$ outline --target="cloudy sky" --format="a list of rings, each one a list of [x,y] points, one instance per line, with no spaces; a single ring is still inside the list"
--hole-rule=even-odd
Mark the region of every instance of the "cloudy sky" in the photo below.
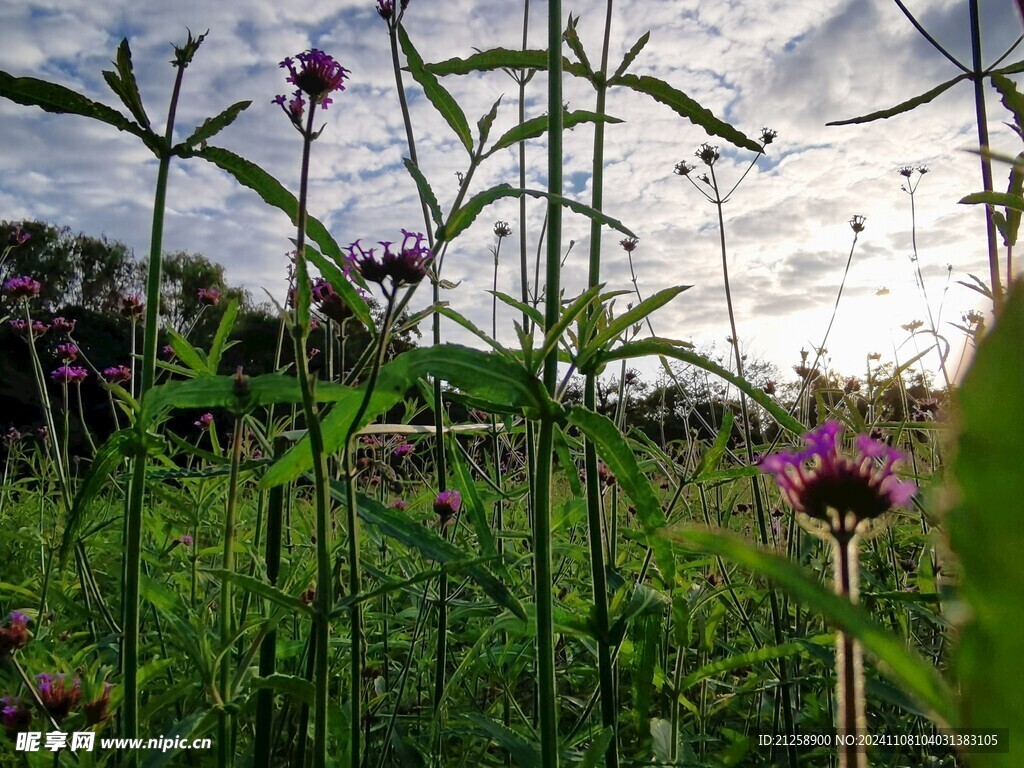
[[[752,137],[769,125],[779,136],[724,209],[739,335],[745,351],[786,369],[822,341],[851,245],[851,215],[867,216],[828,347],[832,366],[859,373],[869,352],[904,360],[928,344],[924,336],[912,341],[899,326],[928,318],[911,255],[910,201],[897,170],[904,165],[929,167],[916,194],[919,262],[933,311],[956,348],[961,334],[947,324],[984,302],[956,282],[971,273],[988,278],[982,214],[956,202],[980,187],[972,90],[966,82],[912,113],[862,126],[826,127],[825,123],[894,105],[956,75],[958,71],[919,35],[890,0],[618,0],[613,8],[610,57],[613,68],[636,39],[650,29],[651,40],[630,71],[664,79]],[[271,98],[287,91],[278,61],[312,46],[331,52],[353,75],[326,115],[327,128],[315,146],[310,208],[342,243],[394,239],[400,228],[423,229],[413,183],[401,165],[407,152],[384,25],[370,0],[316,0],[287,7],[276,0],[165,3],[152,0],[30,0],[0,3],[0,69],[15,75],[50,79],[119,108],[101,77],[122,37],[129,37],[144,103],[155,126],[162,126],[173,78],[170,43],[183,43],[186,29],[211,32],[186,75],[178,116],[179,138],[232,102],[251,98],[253,105],[215,141],[257,163],[296,190],[301,142]],[[671,169],[706,140],[723,146],[716,173],[724,187],[738,179],[752,156],[730,148],[650,99],[618,89],[609,94],[608,112],[626,121],[607,130],[605,209],[637,233],[641,241],[633,259],[643,295],[673,284],[694,285],[653,318],[656,333],[725,349],[728,330],[715,208]],[[147,252],[156,160],[138,141],[105,125],[0,102],[0,220],[40,219],[125,241],[141,255]],[[282,296],[290,226],[285,218],[210,164],[192,159],[172,166],[164,249],[200,252],[226,265],[230,282]],[[520,46],[523,2],[514,0],[411,0],[404,25],[426,61],[469,55],[476,48]],[[506,201],[485,212],[448,252],[443,277],[461,284],[444,297],[478,324],[490,327],[491,225],[499,218],[513,223],[515,234],[503,244],[499,288],[518,294],[518,204]],[[446,211],[454,197],[466,154],[411,81],[407,82],[421,165]],[[517,88],[505,73],[444,79],[472,123],[504,94],[494,136],[515,124]],[[970,62],[967,0],[907,0],[919,19],[955,57]],[[987,62],[1002,54],[1023,29],[1013,0],[981,0]],[[589,202],[592,129],[583,126],[566,135],[566,194]],[[564,283],[570,294],[585,283],[589,225],[582,217],[566,215],[564,240],[576,242],[566,261]],[[592,61],[599,61],[605,2],[563,2],[564,11],[580,15],[579,32]],[[632,288],[619,234],[605,230],[604,275],[611,289]],[[510,149],[496,154],[476,174],[473,191],[517,179],[517,157]],[[1006,115],[989,87],[994,146],[1015,154],[1019,141],[1000,124]],[[528,186],[543,187],[546,163],[542,140],[528,149]],[[564,92],[571,109],[593,109],[593,90],[569,79]],[[546,82],[539,76],[527,87],[527,117],[546,112]],[[546,4],[534,2],[530,22],[530,47],[543,46]],[[529,251],[535,255],[543,217],[542,203],[528,209]],[[504,310],[498,337],[512,342],[511,310]],[[1004,187],[1007,169],[996,167],[996,189]],[[448,339],[469,341],[449,323]],[[1024,46],[1007,60],[1024,58]]]

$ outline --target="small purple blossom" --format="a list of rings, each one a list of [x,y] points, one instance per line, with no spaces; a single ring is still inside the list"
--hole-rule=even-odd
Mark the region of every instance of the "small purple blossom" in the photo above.
[[[360,273],[365,280],[379,284],[388,296],[400,286],[419,283],[427,274],[428,266],[434,255],[424,243],[426,237],[420,233],[413,233],[402,229],[403,239],[401,246],[396,250],[392,249],[393,243],[385,241],[378,242],[385,250],[378,260],[375,248],[364,249],[358,240],[348,247],[348,260]],[[384,285],[386,280],[391,282],[391,292]]]
[[[133,320],[137,320],[142,317],[145,311],[145,305],[138,295],[129,295],[121,297],[120,303],[120,311],[123,317]]]
[[[3,289],[6,294],[12,299],[18,301],[26,301],[39,295],[41,288],[41,284],[36,280],[28,276],[9,278],[4,284]]]
[[[50,377],[55,381],[67,384],[80,384],[88,378],[89,373],[87,369],[79,366],[74,366],[64,365],[51,372]]]
[[[461,505],[461,493],[457,490],[446,490],[440,492],[436,497],[434,503],[434,512],[439,516],[442,527],[452,518],[458,513]]]
[[[415,446],[410,443],[401,443],[395,447],[393,452],[396,457],[400,459],[404,459],[410,455],[415,451]]]
[[[855,439],[856,454],[852,457],[838,453],[844,426],[838,422],[830,421],[803,436],[806,447],[802,452],[785,451],[765,457],[760,463],[760,471],[773,474],[788,503],[798,512],[835,525],[830,514],[831,509],[843,517],[851,513],[858,522],[879,517],[894,507],[907,507],[918,489],[914,483],[900,480],[893,471],[894,464],[906,459],[902,452],[861,433]]]
[[[23,436],[20,431],[13,427],[9,427],[2,437],[3,445],[9,449],[15,444],[21,440]]]
[[[322,314],[340,325],[353,316],[352,310],[347,303],[325,278],[317,278],[312,285],[312,295],[317,307]]]
[[[52,324],[53,330],[69,335],[74,332],[77,321],[73,319],[69,320],[61,316],[53,318]]]
[[[286,58],[279,65],[289,71],[286,81],[297,87],[291,99],[283,95],[278,95],[272,102],[279,105],[296,127],[303,131],[302,118],[304,114],[305,104],[302,94],[307,94],[312,104],[319,105],[326,110],[332,102],[330,93],[344,91],[343,81],[351,74],[332,57],[319,49],[311,49],[295,56]]]
[[[121,365],[119,366],[114,366],[103,369],[102,374],[104,379],[110,383],[122,383],[131,380],[131,369],[127,366]]]
[[[214,424],[214,417],[212,413],[206,412],[199,419],[194,422],[195,426],[205,430],[208,430],[212,428]]]
[[[23,228],[23,224],[16,224],[9,233],[9,243],[14,246],[22,245],[31,239],[31,234]]]
[[[189,547],[193,546],[194,541],[193,536],[188,534],[184,534],[179,537],[178,541],[181,545],[185,547]]]
[[[55,676],[46,673],[37,675],[39,698],[46,708],[53,720],[59,725],[78,704],[81,697],[81,681],[76,677],[69,686],[67,675],[62,674]]]
[[[57,345],[56,350],[59,358],[66,363],[74,362],[77,358],[79,354],[79,348],[73,343],[67,342],[69,343],[62,343]]]
[[[9,614],[7,626],[0,628],[0,656],[5,656],[23,647],[27,644],[29,637],[27,626],[29,619],[23,612],[14,611]]]
[[[214,287],[209,288],[200,288],[198,292],[198,299],[201,304],[205,306],[215,306],[219,303],[221,296],[220,291]]]
[[[2,724],[8,736],[12,737],[28,729],[33,717],[32,709],[26,701],[20,697],[10,696],[0,698],[2,706]]]

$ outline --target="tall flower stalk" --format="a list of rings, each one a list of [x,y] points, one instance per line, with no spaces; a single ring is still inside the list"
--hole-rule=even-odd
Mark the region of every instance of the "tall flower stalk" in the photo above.
[[[797,452],[786,451],[768,456],[760,464],[761,472],[772,474],[803,527],[828,542],[832,546],[835,592],[853,603],[858,601],[858,546],[861,538],[880,529],[879,519],[894,507],[907,507],[918,489],[914,483],[901,481],[893,470],[894,464],[906,460],[904,453],[862,434],[855,438],[856,453],[852,456],[841,454],[843,425],[830,421],[804,436],[805,449]],[[840,735],[854,737],[866,729],[862,651],[857,640],[841,630],[836,632],[837,699],[838,709],[837,725]],[[840,768],[867,768],[866,754],[856,738],[842,739],[839,754]]]
[[[302,136],[303,141],[297,221],[295,268],[297,302],[292,332],[300,391],[313,460],[316,543],[316,590],[312,640],[315,651],[313,670],[314,696],[314,719],[313,768],[324,768],[327,763],[329,644],[329,617],[333,595],[330,553],[333,536],[329,514],[330,503],[325,450],[306,346],[310,330],[311,287],[305,253],[308,182],[312,141],[320,135],[313,127],[318,104],[326,110],[331,101],[330,94],[344,89],[343,82],[350,74],[329,55],[317,49],[311,49],[292,58],[286,58],[280,65],[291,73],[286,80],[297,87],[292,97],[279,96],[274,100],[282,109]],[[360,750],[359,685],[357,666],[352,680],[353,712],[350,747],[354,766],[358,764]],[[304,115],[306,103],[303,93],[309,98],[308,113]],[[358,628],[352,627],[352,636],[355,643]],[[353,658],[359,655],[353,648]]]

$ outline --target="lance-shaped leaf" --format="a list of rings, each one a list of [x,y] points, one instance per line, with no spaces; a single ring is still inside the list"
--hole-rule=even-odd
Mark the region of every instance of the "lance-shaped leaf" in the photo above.
[[[756,152],[762,152],[762,147],[733,126],[719,119],[708,109],[704,107],[681,91],[661,80],[650,76],[639,76],[628,74],[622,74],[610,80],[608,85],[620,85],[649,96],[669,107],[678,114],[704,129],[709,134],[723,138],[732,144]]]
[[[614,74],[612,80],[621,77],[626,71],[649,41],[650,37],[650,31],[641,36],[625,55],[622,61]]]
[[[909,111],[919,106],[930,102],[960,81],[969,77],[971,73],[963,73],[926,92],[893,107],[875,112],[863,116],[837,121],[827,122],[826,126],[835,126],[864,123],[887,118]]]
[[[431,216],[437,227],[441,227],[443,222],[443,214],[437,199],[429,183],[416,164],[409,158],[403,158],[404,165],[412,177],[416,184],[421,198],[425,201],[430,212]]]
[[[487,595],[521,619],[526,620],[526,614],[522,606],[504,583],[497,578],[480,563],[472,563],[470,555],[444,539],[434,530],[414,521],[403,512],[386,506],[375,500],[360,494],[358,501],[358,514],[361,519],[416,550],[429,559],[442,563],[458,563],[460,571],[466,574],[482,588]],[[347,499],[344,484],[334,481],[331,488],[332,493],[340,502]]]
[[[252,101],[240,101],[230,106],[217,115],[206,119],[185,141],[174,147],[173,151],[177,154],[183,156],[188,156],[192,150],[201,145],[233,122],[239,114],[251,105]]]
[[[411,75],[422,88],[427,98],[457,135],[469,153],[474,150],[470,128],[464,113],[450,93],[441,86],[434,74],[427,70],[421,57],[413,45],[404,28],[399,25],[398,30],[399,40],[407,61]]]
[[[228,338],[232,330],[239,311],[239,303],[237,299],[232,299],[228,304],[220,321],[210,348],[207,361],[211,373],[216,374],[224,351],[228,348]]]
[[[110,477],[124,461],[124,452],[130,441],[130,430],[121,430],[112,434],[94,456],[89,472],[84,481],[80,483],[63,531],[60,553],[61,563],[65,562],[67,557],[78,538],[79,533],[87,522],[85,518],[88,513],[95,509],[94,503],[98,495],[110,486]]]
[[[130,49],[127,38],[123,38],[117,52],[115,63],[116,71],[103,71],[103,76],[109,86],[121,100],[142,128],[150,129],[151,125],[144,109],[141,97],[134,74]]]
[[[478,120],[478,126],[479,144],[482,148],[490,134],[490,131],[496,118],[498,109],[503,97],[499,97],[493,105],[490,111]]]
[[[864,648],[881,662],[882,671],[901,685],[904,690],[920,703],[937,723],[946,727],[955,727],[958,722],[952,691],[932,663],[907,648],[904,640],[876,623],[867,609],[836,594],[821,583],[817,577],[787,557],[768,552],[730,533],[686,527],[663,530],[662,535],[687,551],[718,556],[736,563],[774,582],[793,597],[860,641]]]
[[[548,55],[546,50],[520,50],[497,48],[475,54],[465,58],[454,58],[424,66],[427,70],[436,75],[466,75],[474,72],[500,70],[520,70],[525,69],[546,70],[548,65]],[[578,77],[590,80],[593,74],[582,65],[563,57],[563,71]]]
[[[521,123],[510,129],[498,139],[496,143],[483,154],[484,159],[502,149],[512,147],[522,141],[539,137],[547,132],[549,124],[548,116],[544,115]],[[563,112],[563,129],[570,129],[580,124],[589,122],[622,123],[622,119],[583,110]]]
[[[956,669],[961,692],[960,710],[965,728],[1008,728],[1011,740],[1024,726],[1024,699],[1020,694],[1020,648],[1024,640],[1024,528],[1021,523],[1021,500],[1024,496],[1024,474],[1019,467],[1024,445],[1024,411],[1019,404],[1024,382],[1024,359],[1019,342],[1024,335],[1024,282],[1017,280],[991,332],[981,341],[974,361],[957,393],[959,432],[952,472],[957,486],[954,505],[945,520],[950,546],[956,553],[959,575],[959,596],[965,604],[956,652]],[[1011,741],[1009,752],[985,755],[984,765],[1001,768],[1020,765],[1024,747]]]
[[[364,327],[370,329],[374,328],[374,321],[367,302],[359,293],[347,276],[344,270],[340,268],[336,262],[325,257],[314,248],[307,245],[305,250],[307,259],[318,268],[321,274],[341,297]]]
[[[39,79],[26,77],[16,78],[4,71],[0,71],[0,95],[22,105],[39,107],[48,112],[62,114],[74,114],[95,119],[137,136],[159,157],[164,150],[164,140],[151,131],[140,126],[112,108],[92,100],[60,85]]]
[[[582,66],[585,67],[588,73],[592,73],[593,69],[590,63],[578,34],[577,27],[579,16],[574,17],[570,14],[568,18],[566,29],[562,37],[576,56]]]
[[[1005,207],[1011,210],[1020,211],[1024,211],[1024,197],[1013,194],[997,192],[981,192],[967,195],[960,199],[959,204],[982,204]]]
[[[623,314],[612,319],[593,339],[580,341],[586,345],[580,351],[577,363],[581,371],[585,371],[589,361],[601,352],[606,345],[632,326],[642,321],[655,311],[669,302],[681,293],[691,287],[687,284],[664,289],[654,294]]]
[[[607,417],[577,405],[568,412],[567,421],[578,428],[590,439],[620,485],[633,502],[636,512],[666,583],[671,587],[674,582],[674,564],[672,552],[664,539],[654,534],[665,525],[665,517],[661,505],[650,481],[639,465],[634,452],[613,422]]]
[[[450,242],[471,225],[485,207],[496,200],[509,197],[518,198],[524,195],[537,198],[551,199],[572,210],[613,228],[631,237],[636,235],[618,220],[604,214],[589,206],[559,195],[553,195],[543,191],[515,188],[508,184],[501,184],[479,193],[450,215],[448,220],[438,233],[436,240]]]
[[[796,435],[802,435],[807,429],[769,396],[748,381],[704,356],[660,340],[642,340],[623,344],[613,350],[597,354],[595,360],[596,364],[602,364],[616,360],[627,359],[648,355],[653,355],[680,360],[712,373],[735,386],[768,411],[778,424]]]

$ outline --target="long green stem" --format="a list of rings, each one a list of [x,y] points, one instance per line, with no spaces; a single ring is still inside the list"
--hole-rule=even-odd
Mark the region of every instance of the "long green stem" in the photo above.
[[[613,737],[605,753],[605,768],[617,768],[619,763],[618,754],[617,712],[615,696],[615,684],[609,633],[610,626],[606,572],[602,534],[603,523],[598,458],[595,444],[588,438],[583,446],[586,475],[587,513],[593,600],[598,634],[597,644],[602,726],[612,729]],[[603,187],[605,122],[598,120],[595,124],[591,206],[598,211],[603,210]],[[605,115],[607,93],[606,76],[607,72],[613,0],[608,0],[607,5],[599,85],[597,89],[595,114]],[[600,283],[601,227],[599,222],[591,219],[588,288],[593,288]],[[586,375],[584,391],[584,406],[591,411],[596,411],[596,375],[591,371]],[[596,309],[591,308],[587,314],[592,314]]]
[[[551,505],[551,481],[555,424],[550,416],[544,415],[541,420],[536,468],[534,532],[534,566],[536,581],[538,702],[542,768],[557,768],[559,762],[554,652]],[[549,122],[548,171],[548,190],[551,195],[561,195],[563,174],[562,161],[562,59],[561,0],[550,0],[548,22],[548,118]],[[549,196],[547,208],[548,224],[546,263],[546,279],[545,330],[549,330],[557,323],[560,310],[560,274],[562,213],[560,204]],[[554,395],[557,385],[558,350],[552,349],[544,363],[543,382],[549,394]]]
[[[865,748],[857,743],[857,733],[865,733],[866,723],[862,653],[859,641],[842,630],[836,632],[836,653],[838,720],[838,733],[844,738],[839,750],[839,768],[867,768]],[[850,528],[849,523],[856,523],[852,515],[848,515],[848,520],[840,520],[832,538],[836,593],[854,603],[858,602],[858,537]]]
[[[989,145],[989,139],[984,89],[984,71],[978,0],[969,0],[972,53],[972,78],[974,89],[977,127],[979,146],[982,150],[980,157],[984,190],[989,193],[994,189],[991,160],[985,152]],[[996,226],[993,217],[994,206],[985,206],[986,227],[990,272],[990,278],[994,313],[998,314],[1002,307],[1003,301]]]
[[[239,476],[242,446],[243,418],[236,417],[232,444],[228,494],[225,513],[223,540],[222,569],[228,574],[233,574],[235,569],[235,546]],[[219,609],[220,637],[224,652],[222,658],[220,672],[220,694],[225,704],[232,699],[231,683],[231,653],[227,651],[234,629],[234,620],[232,579],[226,575],[221,582]],[[234,762],[234,753],[232,733],[233,719],[226,709],[220,712],[218,720],[218,743],[219,763],[222,768],[230,768]]]
[[[309,333],[308,274],[304,251],[309,168],[316,100],[311,99],[303,140],[296,246],[296,275],[297,295],[307,295],[307,300],[300,299],[292,332],[299,385],[313,461],[317,569],[316,608],[313,619],[314,663],[314,733],[313,768],[325,768],[327,760],[328,699],[329,695],[329,615],[333,600],[330,554],[331,548],[331,531],[329,515],[329,492],[324,444],[316,400],[306,352],[306,342]],[[354,730],[355,738],[351,746],[355,755],[359,752],[359,731],[357,722]]]
[[[133,459],[132,478],[126,507],[123,628],[124,636],[121,665],[124,683],[123,721],[125,738],[138,738],[140,699],[138,685],[140,638],[140,593],[142,538],[142,520],[145,496],[146,456],[144,450],[140,450]],[[169,107],[165,134],[159,162],[153,213],[147,283],[146,324],[144,330],[142,373],[139,394],[140,401],[152,387],[155,379],[162,270],[162,238],[175,115],[185,68],[182,64],[178,66]]]

